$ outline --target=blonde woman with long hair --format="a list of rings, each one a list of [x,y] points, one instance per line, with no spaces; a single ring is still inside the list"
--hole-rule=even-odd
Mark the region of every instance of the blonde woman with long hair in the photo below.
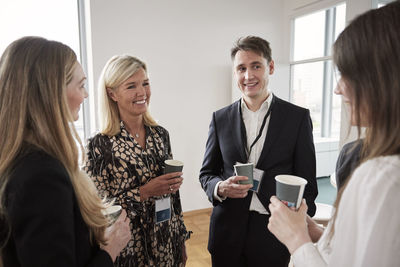
[[[305,266],[310,267],[318,266],[387,267],[400,266],[400,243],[398,235],[400,230],[400,213],[398,212],[400,200],[400,49],[400,1],[396,1],[381,8],[369,11],[355,19],[340,35],[334,45],[333,59],[342,75],[335,92],[341,95],[345,103],[350,105],[351,115],[351,124],[359,128],[368,127],[361,151],[361,163],[339,191],[335,204],[335,212],[331,221],[325,231],[316,225],[314,221],[306,216],[307,204],[303,203],[298,212],[292,211],[281,203],[276,197],[272,197],[270,208],[272,215],[268,227],[282,243],[286,245],[293,256],[294,266],[299,267]],[[317,247],[311,244],[318,241]]]
[[[87,94],[84,86],[86,78],[74,52],[67,45],[37,37],[25,37],[15,41],[8,46],[0,60],[0,189],[1,254],[3,266],[112,266],[117,254],[126,244],[130,237],[128,223],[125,211],[111,227],[107,228],[109,222],[102,212],[104,206],[93,183],[87,175],[79,169],[77,139],[80,143],[72,122],[77,119],[80,106]]]
[[[182,172],[163,174],[164,160],[172,158],[170,142],[168,131],[156,123],[150,115],[148,109],[151,93],[149,80],[146,65],[140,60],[129,55],[113,56],[106,64],[103,70],[99,81],[98,90],[102,97],[103,125],[100,133],[90,139],[88,146],[88,153],[85,169],[92,178],[101,194],[106,197],[113,198],[126,209],[131,222],[132,239],[116,260],[115,266],[184,266],[186,261],[185,241],[188,236],[183,220],[182,211],[179,194],[179,189],[183,181]],[[163,201],[170,212],[170,216],[167,220],[156,222],[155,217],[155,211],[158,201]]]

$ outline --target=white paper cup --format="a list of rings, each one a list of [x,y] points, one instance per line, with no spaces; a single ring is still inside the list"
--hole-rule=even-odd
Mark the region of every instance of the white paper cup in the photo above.
[[[165,171],[164,169],[165,174],[175,172],[182,172],[184,164],[184,163],[178,160],[174,160],[172,159],[170,160],[166,160],[164,161],[165,165]]]
[[[122,211],[122,207],[119,205],[114,205],[107,207],[104,211],[103,209],[103,214],[107,217],[108,217],[110,221],[110,225],[114,223],[118,218],[120,215]]]
[[[278,175],[275,177],[276,183],[276,195],[278,199],[280,199],[283,203],[289,207],[295,207],[297,210],[301,204],[305,187],[307,183],[305,179],[297,176],[289,175]]]
[[[244,181],[239,181],[240,184],[249,184],[253,185],[253,172],[254,164],[252,163],[247,163],[245,164],[239,163],[235,165],[234,166],[235,172],[237,176],[244,176],[248,177],[248,180]]]

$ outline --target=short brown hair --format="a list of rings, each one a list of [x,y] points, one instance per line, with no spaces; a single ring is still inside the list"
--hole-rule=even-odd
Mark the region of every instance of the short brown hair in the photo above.
[[[235,57],[236,53],[240,50],[247,51],[251,51],[256,53],[264,57],[267,61],[267,62],[271,62],[272,59],[271,54],[271,50],[269,42],[259,37],[255,36],[248,36],[246,37],[242,37],[238,39],[234,46],[231,50],[231,55],[232,61]]]

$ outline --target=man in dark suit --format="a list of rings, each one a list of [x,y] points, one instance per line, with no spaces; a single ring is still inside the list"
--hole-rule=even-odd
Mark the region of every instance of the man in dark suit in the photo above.
[[[234,74],[242,95],[240,100],[214,113],[211,121],[204,159],[200,174],[200,182],[214,208],[211,216],[208,249],[212,257],[212,265],[218,267],[248,266],[253,267],[261,266],[286,267],[289,261],[289,252],[267,229],[269,217],[268,206],[270,197],[275,194],[275,176],[279,174],[291,174],[305,178],[308,182],[304,194],[308,207],[308,215],[314,215],[316,209],[314,202],[317,194],[315,152],[312,133],[312,124],[308,110],[294,105],[278,98],[268,90],[269,77],[274,71],[274,62],[271,57],[271,50],[268,42],[259,37],[249,36],[238,40],[231,52]],[[248,190],[253,186],[238,182],[248,178],[244,176],[235,176],[233,166],[237,163],[253,162],[256,169],[254,176],[261,178],[258,192]]]

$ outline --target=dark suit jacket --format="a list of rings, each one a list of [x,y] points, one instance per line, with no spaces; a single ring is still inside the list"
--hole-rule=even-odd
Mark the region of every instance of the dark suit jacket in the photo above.
[[[360,162],[361,153],[363,142],[362,138],[361,140],[356,140],[352,142],[345,144],[339,154],[336,165],[336,175],[337,191],[344,185],[346,181],[350,176],[359,164]]]
[[[225,180],[234,175],[233,165],[237,162],[247,162],[245,143],[241,135],[244,125],[240,113],[240,100],[222,109],[214,112],[210,126],[204,159],[200,174],[200,182],[208,197],[214,206],[210,224],[209,247],[210,253],[215,248],[226,244],[235,245],[239,244],[245,239],[248,214],[252,193],[242,199],[228,198],[222,202],[213,199],[213,193],[217,182]],[[314,202],[317,195],[315,150],[312,133],[312,124],[308,110],[294,105],[275,97],[265,142],[259,160],[256,164],[256,168],[263,170],[264,174],[259,189],[258,197],[268,211],[269,198],[276,193],[275,176],[279,174],[291,174],[305,178],[308,182],[303,196],[307,201],[309,214],[314,216],[316,208]]]
[[[83,266],[112,267],[113,263],[109,254],[90,242],[89,231],[81,215],[77,201],[71,181],[65,168],[59,161],[45,153],[37,151],[31,152],[19,159],[15,166],[6,189],[6,195],[5,202],[9,225],[11,226],[11,235],[3,252],[4,267],[27,266],[34,267],[53,266],[62,267]]]

